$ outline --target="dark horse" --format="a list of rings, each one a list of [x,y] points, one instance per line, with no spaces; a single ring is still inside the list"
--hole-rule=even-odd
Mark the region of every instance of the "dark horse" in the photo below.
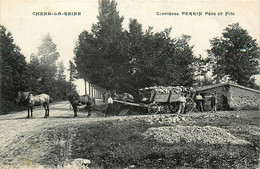
[[[49,115],[49,110],[50,96],[46,94],[35,95],[35,96],[30,92],[20,92],[19,90],[18,95],[18,96],[16,100],[17,102],[21,102],[27,105],[28,110],[28,114],[27,118],[29,118],[30,116],[30,110],[31,112],[31,116],[32,118],[33,116],[33,107],[39,105],[43,105],[43,106],[45,110],[45,114],[44,118],[48,117]]]
[[[88,118],[91,114],[91,107],[92,103],[94,106],[95,102],[95,99],[90,97],[90,95],[85,94],[87,95],[80,96],[76,93],[72,94],[69,94],[68,99],[73,108],[74,113],[74,117],[77,117],[78,107],[81,106],[85,105],[87,106],[88,114]]]

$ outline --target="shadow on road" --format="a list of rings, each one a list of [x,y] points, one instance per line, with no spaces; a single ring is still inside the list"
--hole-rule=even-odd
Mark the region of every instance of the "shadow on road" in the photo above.
[[[45,117],[29,117],[31,118],[23,117],[19,117],[17,118],[12,118],[0,119],[0,121],[12,120],[16,120],[29,119],[27,120],[34,119],[40,119]]]
[[[69,118],[73,119],[80,118],[90,118],[86,116],[88,115],[82,115],[77,117],[73,117],[73,115],[71,116],[51,116],[47,118],[41,117],[34,117],[30,118],[32,117],[28,118],[26,117],[12,118],[0,119],[0,121],[13,120],[23,120],[28,119],[26,120],[45,119],[69,119]],[[98,117],[96,116],[89,116],[92,117]]]

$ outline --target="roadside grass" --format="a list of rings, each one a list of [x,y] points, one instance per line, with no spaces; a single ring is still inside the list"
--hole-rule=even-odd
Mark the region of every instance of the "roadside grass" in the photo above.
[[[26,106],[22,105],[23,104],[18,104],[14,102],[8,101],[2,101],[4,100],[0,101],[0,115],[8,114],[13,113],[17,111],[21,111],[26,109]]]
[[[90,168],[130,168],[130,166],[136,168],[230,168],[255,168],[259,167],[259,135],[252,134],[252,131],[259,127],[259,112],[255,111],[241,111],[237,112],[221,112],[204,118],[205,114],[187,115],[194,119],[175,125],[204,126],[208,125],[219,127],[225,129],[237,137],[249,141],[251,145],[215,144],[207,144],[199,142],[195,143],[188,143],[184,140],[175,144],[159,143],[152,138],[146,139],[141,135],[151,127],[160,127],[166,125],[157,123],[151,124],[136,120],[107,120],[96,122],[74,124],[69,126],[65,125],[59,126],[55,128],[50,128],[43,132],[39,133],[32,138],[27,142],[29,147],[26,153],[23,149],[18,150],[20,154],[25,154],[31,158],[34,163],[50,167],[64,166],[68,163],[77,158],[82,158],[91,160]],[[38,146],[37,151],[32,148],[36,145]]]

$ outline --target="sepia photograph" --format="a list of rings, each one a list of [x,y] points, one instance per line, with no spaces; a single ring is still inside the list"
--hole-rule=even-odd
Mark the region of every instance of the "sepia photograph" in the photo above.
[[[166,168],[175,169],[223,168],[242,169],[260,168],[260,38],[260,0],[254,0],[46,0],[0,0],[0,168],[7,169],[156,169]]]

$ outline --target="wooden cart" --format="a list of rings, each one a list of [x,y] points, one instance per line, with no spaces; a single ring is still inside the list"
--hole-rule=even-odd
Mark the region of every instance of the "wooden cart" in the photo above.
[[[193,111],[195,106],[192,93],[189,91],[184,92],[181,89],[177,90],[178,88],[174,90],[170,90],[161,92],[156,90],[152,88],[153,89],[149,88],[145,89],[140,89],[139,91],[139,95],[141,99],[140,103],[134,103],[123,101],[118,100],[114,100],[114,102],[130,106],[134,106],[138,107],[145,108],[149,114],[168,113],[175,113],[178,111],[179,107],[179,102],[178,100],[183,93],[186,95],[186,100],[185,113],[189,113]]]

